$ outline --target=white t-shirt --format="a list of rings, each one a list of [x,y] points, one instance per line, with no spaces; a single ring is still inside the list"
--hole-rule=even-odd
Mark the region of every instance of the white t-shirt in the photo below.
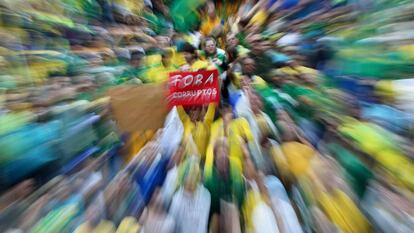
[[[184,188],[180,188],[174,196],[172,202],[170,209],[170,214],[175,218],[176,224],[176,232],[185,233],[208,233],[208,222],[210,207],[210,203],[211,199],[210,194],[206,188],[202,185],[198,185],[196,191],[192,194],[184,190]]]

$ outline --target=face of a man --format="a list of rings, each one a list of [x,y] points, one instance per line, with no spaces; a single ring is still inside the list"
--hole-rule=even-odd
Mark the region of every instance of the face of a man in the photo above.
[[[216,16],[215,11],[215,7],[214,3],[210,2],[209,1],[207,8],[208,6],[207,11],[207,12],[210,18],[214,18]]]
[[[238,41],[234,34],[229,34],[226,39],[226,41],[228,48],[233,48],[237,46],[238,45]]]
[[[255,64],[254,60],[250,58],[247,58],[243,60],[242,69],[244,74],[249,75],[253,75],[255,71]]]
[[[193,59],[193,54],[188,52],[183,52],[184,57],[187,63],[191,63]]]
[[[162,62],[165,67],[167,67],[171,65],[171,56],[169,55],[163,55],[162,58]]]
[[[206,40],[205,49],[208,54],[214,54],[216,51],[216,46],[214,41],[212,40],[208,40],[207,42]]]
[[[131,66],[136,67],[140,67],[142,63],[142,58],[140,57],[137,57],[133,58],[130,62]]]
[[[164,36],[157,36],[156,39],[159,47],[161,48],[165,48],[169,46],[169,38]]]
[[[241,81],[240,79],[240,84],[242,89],[247,91],[248,90],[249,90],[251,85],[251,81],[249,77],[245,76],[242,76]]]
[[[226,109],[222,109],[220,113],[221,113],[221,117],[222,117],[224,122],[227,123],[231,122],[231,121],[233,118],[233,113],[231,108],[224,108]]]

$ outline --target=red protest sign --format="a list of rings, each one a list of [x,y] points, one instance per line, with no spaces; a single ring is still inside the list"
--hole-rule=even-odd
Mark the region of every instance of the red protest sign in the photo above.
[[[203,105],[208,104],[214,102],[218,103],[220,99],[219,79],[217,70],[206,70],[208,71],[186,72],[173,72],[169,74],[169,93],[168,98],[169,106],[174,106],[178,105],[189,106]]]

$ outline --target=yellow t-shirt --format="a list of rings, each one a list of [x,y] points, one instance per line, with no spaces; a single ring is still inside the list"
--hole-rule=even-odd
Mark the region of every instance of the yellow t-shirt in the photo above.
[[[312,148],[307,145],[297,142],[286,142],[281,145],[281,151],[282,151],[289,169],[291,173],[297,177],[306,174],[306,173],[310,167],[310,162],[313,157],[314,157],[315,153],[315,152]]]
[[[137,132],[132,133],[129,139],[128,139],[126,148],[128,148],[127,157],[125,160],[126,163],[132,160],[145,145],[148,142],[152,139],[155,134],[155,130],[147,130],[143,131]]]
[[[150,69],[146,72],[145,76],[148,81],[152,83],[162,83],[168,81],[168,77],[170,72],[173,72],[177,70],[178,69],[173,66],[165,67],[163,65],[159,65]]]
[[[213,68],[214,70],[214,67],[210,65],[207,61],[202,60],[198,60],[192,64],[191,67],[192,71],[202,70],[207,69],[211,69]]]
[[[241,163],[243,160],[243,153],[240,144],[240,140],[244,139],[248,142],[253,142],[254,139],[249,124],[245,118],[237,118],[232,121],[229,126],[228,133],[229,156],[237,160]],[[205,175],[207,176],[211,175],[213,166],[214,158],[214,146],[216,139],[224,136],[223,120],[219,119],[213,123],[211,127],[209,144],[208,142],[206,153],[205,170]]]
[[[213,65],[211,65],[208,61],[197,59],[190,67],[186,67],[188,66],[188,64],[184,64],[181,68],[182,71],[187,71],[192,72],[202,70],[213,70],[217,68]]]
[[[161,64],[161,55],[159,54],[152,54],[154,55],[149,55],[145,56],[144,61],[144,65],[147,66],[155,66],[159,64]]]
[[[201,26],[201,30],[200,30],[203,35],[204,36],[208,36],[212,31],[212,30],[220,24],[220,19],[219,17],[215,17],[214,19],[209,18],[205,21],[204,22]]]
[[[125,7],[131,11],[135,13],[139,13],[142,12],[144,5],[143,1],[127,0],[115,0],[114,2],[117,4]]]
[[[266,11],[262,9],[261,9],[252,17],[249,23],[250,25],[254,25],[261,26],[265,23],[268,16]]]
[[[268,86],[266,81],[259,76],[255,75],[252,78],[252,83],[253,87],[261,89],[262,88],[266,88]],[[235,73],[235,80],[233,81],[233,85],[238,88],[242,88],[241,87],[240,81],[242,76],[240,73]]]
[[[125,217],[120,224],[116,232],[117,233],[138,233],[140,229],[140,226],[134,217]]]
[[[318,71],[304,66],[298,66],[294,67],[284,67],[277,70],[285,74],[290,75],[295,75],[306,74],[317,75],[318,73]]]
[[[173,53],[172,57],[172,61],[173,65],[177,66],[178,67],[182,66],[182,65],[186,64],[186,61],[183,54],[178,52],[176,48],[170,48]]]
[[[193,139],[199,153],[202,159],[204,159],[206,151],[208,141],[210,134],[210,129],[215,113],[216,104],[212,103],[208,107],[207,111],[204,117],[203,121],[193,122],[187,114],[182,106],[177,106],[177,110],[184,127],[184,139],[191,135]]]
[[[368,233],[372,231],[371,230],[369,223],[352,200],[343,192],[339,190],[335,190],[330,195],[324,192],[320,192],[318,196],[320,206],[330,220],[331,221],[340,228],[341,231],[345,233],[355,233],[364,232]]]

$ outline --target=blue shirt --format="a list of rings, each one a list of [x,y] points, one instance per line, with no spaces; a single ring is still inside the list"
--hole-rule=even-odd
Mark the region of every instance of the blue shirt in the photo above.
[[[233,112],[234,116],[237,116],[236,109],[237,102],[238,102],[241,96],[241,92],[239,91],[235,91],[237,92],[231,92],[229,95],[229,102],[232,107]]]

